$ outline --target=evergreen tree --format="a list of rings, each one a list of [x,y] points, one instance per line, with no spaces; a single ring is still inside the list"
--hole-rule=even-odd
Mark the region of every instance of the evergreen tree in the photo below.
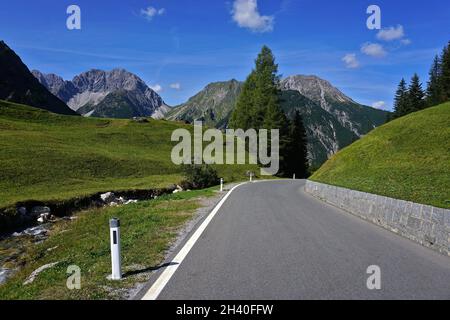
[[[429,73],[429,79],[427,87],[427,106],[432,106],[440,104],[442,101],[443,97],[441,81],[441,64],[440,60],[438,56],[436,56],[433,62],[433,64]]]
[[[421,110],[425,108],[443,103],[450,100],[450,40],[447,45],[443,50],[441,57],[437,56],[435,57],[429,73],[429,80],[427,84],[426,95],[424,92],[418,75],[416,73],[412,78],[411,83],[408,89],[406,87],[406,83],[404,79],[401,81],[396,92],[394,103],[394,111],[393,116],[388,118],[388,122],[393,118],[397,118],[413,112]]]
[[[231,128],[247,130],[250,128],[253,128],[253,116],[255,108],[255,103],[253,98],[253,94],[256,89],[256,85],[255,80],[256,76],[255,71],[253,71],[247,78],[243,85],[242,91],[241,92],[236,103],[236,105],[230,120],[229,125]]]
[[[251,128],[256,130],[263,129],[278,129],[280,136],[280,168],[285,168],[284,162],[288,141],[287,136],[288,130],[288,121],[281,107],[280,99],[281,93],[279,89],[279,85],[278,66],[275,61],[272,51],[264,45],[255,62],[255,67],[244,83],[242,91],[238,98],[235,109],[230,120],[230,127],[236,129],[242,129],[247,130]],[[271,140],[269,136],[269,148]],[[281,173],[284,169],[280,170]]]
[[[450,41],[447,46],[444,48],[441,59],[441,75],[439,81],[441,87],[442,93],[442,100],[439,102],[445,102],[450,100]]]
[[[406,81],[402,78],[398,86],[395,97],[394,102],[394,112],[393,117],[396,118],[403,116],[407,114],[407,108],[408,90],[406,85]]]
[[[242,91],[237,101],[236,107],[232,115],[230,123],[231,128],[247,129],[252,128],[257,130],[262,129],[280,129],[286,126],[286,120],[280,105],[280,91],[278,87],[279,82],[278,67],[272,52],[267,46],[264,46],[255,61],[255,67],[244,83]]]
[[[286,167],[285,172],[287,176],[291,176],[295,174],[297,178],[308,178],[308,172],[309,166],[308,159],[307,146],[308,142],[307,135],[304,125],[302,116],[300,115],[299,111],[295,111],[294,117],[290,123],[289,130],[289,141],[286,153],[286,157],[285,164]]]
[[[425,94],[422,88],[422,84],[420,83],[420,79],[418,75],[416,74],[412,77],[410,85],[408,89],[407,102],[407,113],[415,112],[423,109],[426,107],[425,100]]]

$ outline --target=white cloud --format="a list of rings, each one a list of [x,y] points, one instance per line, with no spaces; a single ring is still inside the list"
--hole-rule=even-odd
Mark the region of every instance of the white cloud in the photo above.
[[[151,6],[150,6],[145,9],[141,9],[141,14],[149,20],[151,20],[154,18],[152,17],[163,15],[165,12],[165,8],[157,9]]]
[[[180,90],[181,88],[181,84],[179,83],[172,83],[171,85],[170,83],[170,87],[171,89]]]
[[[150,88],[151,89],[157,93],[161,92],[163,89],[161,85],[157,84],[156,84],[152,86],[149,86]]]
[[[403,45],[409,45],[413,42],[409,39],[402,39],[401,42]]]
[[[356,54],[352,53],[350,54],[346,54],[342,59],[345,63],[347,68],[354,69],[359,67],[360,65],[359,61],[357,59]]]
[[[385,28],[379,31],[376,37],[380,40],[389,41],[398,40],[402,39],[405,35],[403,26],[401,25],[396,26],[398,27],[393,27]]]
[[[373,57],[380,58],[384,57],[388,54],[387,53],[381,44],[373,43],[368,42],[364,44],[363,44],[361,48],[361,52],[365,54]]]
[[[274,16],[263,16],[259,13],[258,9],[257,0],[235,0],[233,4],[233,9],[232,11],[233,19],[240,27],[247,28],[255,32],[269,32],[273,30],[274,20]]]
[[[382,110],[386,110],[387,108],[385,101],[377,101],[373,103],[372,106],[374,108]]]

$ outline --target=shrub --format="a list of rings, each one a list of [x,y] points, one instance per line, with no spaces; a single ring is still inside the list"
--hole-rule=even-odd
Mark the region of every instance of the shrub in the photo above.
[[[202,164],[200,165],[195,164],[191,165],[186,165],[182,168],[186,177],[186,181],[183,183],[187,183],[194,189],[201,189],[209,187],[218,184],[219,180],[217,172],[213,167],[207,164]]]

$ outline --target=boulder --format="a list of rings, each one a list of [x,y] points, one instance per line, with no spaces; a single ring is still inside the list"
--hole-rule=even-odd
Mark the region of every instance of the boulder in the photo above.
[[[114,202],[116,201],[116,197],[114,193],[110,192],[105,193],[100,195],[101,200],[105,203],[109,203]]]
[[[51,216],[50,212],[47,212],[40,214],[37,220],[40,223],[45,223],[47,222],[51,219],[52,215]]]
[[[184,191],[184,189],[180,186],[178,184],[173,192],[174,194],[177,193]]]

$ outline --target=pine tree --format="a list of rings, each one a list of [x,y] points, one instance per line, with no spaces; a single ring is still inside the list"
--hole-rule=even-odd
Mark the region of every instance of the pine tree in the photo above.
[[[412,77],[410,85],[408,89],[407,102],[407,113],[415,112],[423,109],[426,107],[425,100],[425,94],[422,88],[422,84],[420,83],[420,79],[418,75],[416,74]]]
[[[440,104],[442,101],[443,97],[441,81],[441,76],[442,72],[441,67],[441,62],[439,56],[436,56],[433,62],[433,64],[429,73],[429,79],[427,87],[427,106],[432,106]]]
[[[256,89],[256,82],[255,80],[256,76],[255,71],[253,71],[247,78],[243,85],[243,87],[239,97],[238,98],[234,111],[231,117],[229,125],[231,128],[247,130],[254,127],[253,118],[255,107],[255,102],[253,96],[254,92]]]
[[[280,129],[286,126],[286,120],[280,105],[280,91],[278,87],[279,81],[278,70],[278,66],[275,62],[275,58],[272,52],[267,46],[264,45],[255,62],[255,68],[248,77],[244,85],[231,118],[230,125],[231,128],[250,129],[248,128],[259,129]]]
[[[267,46],[264,45],[255,62],[255,67],[244,83],[243,88],[238,100],[230,121],[230,127],[236,129],[242,129],[247,130],[251,128],[256,130],[263,129],[278,129],[280,138],[280,147],[279,151],[280,159],[280,168],[284,168],[284,156],[288,143],[287,135],[288,121],[281,107],[280,97],[281,93],[279,87],[278,65],[275,62],[275,58],[272,52]],[[269,139],[269,148],[271,141],[270,136]]]
[[[291,176],[295,174],[297,178],[307,178],[308,176],[309,165],[308,160],[307,146],[308,142],[307,135],[304,125],[302,116],[300,115],[299,111],[295,111],[294,117],[290,123],[289,130],[289,142],[286,153],[286,157],[285,161],[286,167],[285,172],[287,176]]]
[[[394,113],[393,118],[397,118],[403,116],[407,114],[407,107],[408,90],[406,85],[406,81],[402,78],[398,86],[395,97],[394,102]]]
[[[445,48],[444,48],[441,59],[441,74],[439,82],[441,87],[442,93],[442,100],[439,102],[445,102],[450,100],[450,40],[448,44]]]

